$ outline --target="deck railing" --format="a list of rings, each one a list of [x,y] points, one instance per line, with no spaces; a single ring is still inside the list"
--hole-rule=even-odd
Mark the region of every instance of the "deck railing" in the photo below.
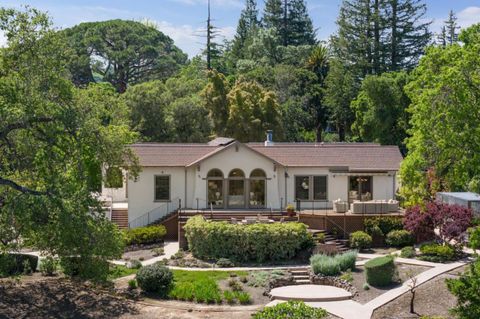
[[[152,210],[146,213],[141,216],[136,218],[128,223],[128,227],[131,228],[143,227],[161,219],[162,218],[173,212],[181,209],[181,199],[177,197],[168,202],[166,202]]]

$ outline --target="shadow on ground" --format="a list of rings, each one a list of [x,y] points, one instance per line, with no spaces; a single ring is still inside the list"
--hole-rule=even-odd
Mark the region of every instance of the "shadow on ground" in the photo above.
[[[117,318],[126,314],[137,314],[138,311],[132,303],[120,297],[115,296],[109,291],[105,289],[91,286],[83,283],[61,279],[52,278],[46,280],[21,283],[17,283],[10,281],[6,281],[0,282],[0,318],[112,318]]]

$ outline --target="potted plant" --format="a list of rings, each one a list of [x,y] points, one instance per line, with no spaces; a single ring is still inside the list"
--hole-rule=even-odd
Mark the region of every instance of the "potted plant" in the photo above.
[[[288,204],[286,207],[286,211],[288,216],[291,217],[295,216],[295,209],[293,205],[292,204]]]

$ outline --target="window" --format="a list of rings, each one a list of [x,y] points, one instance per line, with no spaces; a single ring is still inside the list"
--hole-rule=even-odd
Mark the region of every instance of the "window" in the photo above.
[[[108,188],[122,188],[123,186],[123,177],[121,169],[117,167],[109,167],[106,171],[105,187]]]
[[[313,192],[313,199],[316,200],[327,200],[327,177],[325,176],[313,176],[314,183]]]
[[[295,191],[296,193],[295,198],[301,200],[308,200],[309,198],[310,180],[309,176],[296,176],[295,179]]]
[[[219,178],[223,178],[223,172],[218,169],[212,169],[208,172],[207,177],[207,178],[214,177]]]
[[[327,200],[327,176],[295,176],[295,198],[298,200]]]
[[[166,175],[158,175],[160,176],[155,176],[155,201],[166,201],[170,200],[170,176]]]

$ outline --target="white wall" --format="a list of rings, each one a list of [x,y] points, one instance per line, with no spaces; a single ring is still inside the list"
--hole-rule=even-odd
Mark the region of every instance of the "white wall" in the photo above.
[[[166,202],[156,201],[154,199],[154,175],[170,175],[170,181],[171,185],[170,192],[170,199],[173,200],[177,198],[181,198],[183,204],[185,193],[185,167],[143,167],[143,168],[138,177],[137,181],[128,180],[128,199],[129,221],[141,216],[146,213],[164,204]]]
[[[373,199],[375,200],[390,199],[394,199],[395,197],[394,180],[394,176],[392,173],[391,176],[373,176],[373,190],[372,188],[373,195]]]

